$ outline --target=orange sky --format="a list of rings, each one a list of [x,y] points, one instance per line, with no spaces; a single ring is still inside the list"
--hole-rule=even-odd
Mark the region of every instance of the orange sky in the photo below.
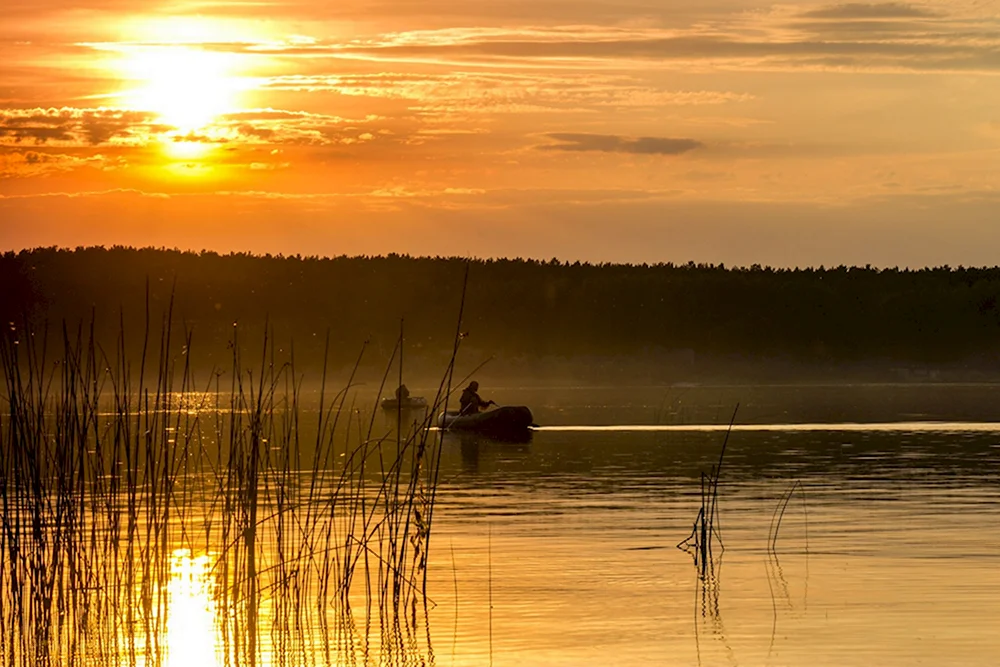
[[[995,0],[946,0],[934,3],[758,4],[745,0],[543,0],[496,2],[473,0],[223,1],[147,3],[7,0],[0,29],[0,250],[44,245],[121,244],[328,255],[399,252],[426,255],[522,256],[600,261],[689,261],[781,265],[992,265],[1000,262],[1000,4]]]

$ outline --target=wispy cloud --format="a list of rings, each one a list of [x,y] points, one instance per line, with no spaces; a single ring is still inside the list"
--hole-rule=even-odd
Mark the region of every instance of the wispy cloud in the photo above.
[[[383,136],[381,122],[385,119],[373,114],[361,119],[349,119],[334,115],[267,109],[257,109],[225,114],[213,123],[207,136],[223,141],[253,144],[281,144],[311,146],[350,145],[367,143]]]
[[[0,153],[0,178],[27,178],[67,172],[82,168],[109,170],[123,167],[127,164],[123,158],[102,155],[80,156],[61,153],[33,151],[8,151]]]
[[[493,28],[455,28],[389,33],[352,41],[276,42],[240,47],[258,54],[317,61],[324,59],[354,59],[400,63],[548,66],[568,71],[581,67],[626,68],[635,60],[662,62],[666,66],[697,62],[749,69],[808,69],[835,66],[871,70],[960,71],[1000,69],[1000,31],[994,22],[934,12],[921,6],[901,3],[862,4],[853,3],[828,6],[802,12],[768,12],[682,28],[581,25],[566,26]],[[317,80],[300,80],[302,86],[325,85]],[[295,85],[291,79],[273,85]],[[345,91],[352,90],[351,82],[345,81]],[[408,86],[424,85],[418,81],[409,81]]]
[[[863,42],[886,43],[902,40],[928,45],[938,42],[950,43],[954,46],[970,48],[976,46],[963,31],[972,26],[962,24],[939,13],[914,5],[893,2],[876,4],[854,3],[834,5],[797,14],[787,27],[805,34],[818,36],[822,39],[849,42]],[[987,41],[995,41],[998,36],[995,32]]]
[[[994,39],[991,43],[969,40],[948,41],[949,35],[932,36],[918,35],[921,41],[915,41],[904,34],[893,40],[872,40],[836,41],[806,40],[788,41],[743,39],[732,36],[680,36],[592,41],[529,41],[519,40],[455,44],[449,46],[419,45],[344,49],[345,53],[363,54],[390,60],[397,58],[429,59],[440,58],[470,59],[596,61],[646,60],[657,61],[713,61],[739,67],[768,69],[776,67],[808,69],[824,63],[867,69],[962,70],[997,70],[1000,66],[997,48],[1000,40]]]
[[[575,108],[586,109],[617,107],[716,105],[751,100],[753,96],[744,92],[705,90],[659,90],[637,76],[537,72],[517,73],[493,72],[407,73],[393,72],[317,75],[290,75],[273,77],[262,84],[266,89],[297,92],[329,92],[341,95],[420,102],[420,108],[485,113],[494,113],[548,110],[562,112]]]
[[[585,151],[613,152],[650,155],[679,155],[704,146],[702,143],[693,139],[652,137],[627,138],[623,136],[580,133],[548,133],[546,136],[560,143],[537,146],[539,150],[568,151],[576,152]]]
[[[45,144],[60,145],[98,145],[113,142],[127,145],[143,141],[149,135],[165,131],[169,128],[157,124],[153,115],[147,112],[109,108],[62,108],[0,109],[0,143],[11,144],[29,143],[39,145]]]
[[[359,119],[349,119],[333,115],[270,109],[246,110],[223,115],[199,131],[177,134],[175,128],[158,122],[155,113],[111,108],[64,108],[0,109],[0,145],[23,145],[71,147],[122,146],[139,146],[161,139],[177,142],[216,144],[238,143],[255,144],[346,145],[369,142],[378,135],[380,116],[372,115]]]
[[[929,18],[942,16],[937,12],[928,10],[921,6],[917,5],[894,2],[886,3],[850,3],[840,4],[804,12],[802,16],[810,18],[839,19],[886,19],[909,18]]]

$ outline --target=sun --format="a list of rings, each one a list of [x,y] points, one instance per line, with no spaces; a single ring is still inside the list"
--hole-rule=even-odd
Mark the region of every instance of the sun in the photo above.
[[[164,152],[171,158],[179,160],[192,160],[200,158],[210,151],[211,145],[205,142],[183,140],[183,137],[176,140],[169,140],[164,143]]]
[[[130,76],[138,85],[126,94],[130,107],[139,110],[150,111],[156,114],[158,121],[183,134],[191,133],[205,128],[222,115],[235,109],[241,80],[234,74],[231,54],[210,51],[193,45],[156,45],[152,46],[137,46],[130,49],[126,61],[126,67]]]
[[[191,17],[158,18],[154,20],[140,17],[123,23],[118,29],[118,40],[94,43],[92,47],[115,54],[110,63],[120,87],[111,95],[123,107],[142,114],[149,127],[147,143],[159,142],[163,162],[208,165],[219,146],[229,140],[233,131],[224,117],[243,108],[244,96],[256,89],[260,79],[250,75],[260,59],[247,51],[247,46],[270,38],[263,29],[231,21],[220,21]],[[184,169],[184,174],[195,174],[194,170]],[[202,176],[205,170],[196,170]]]

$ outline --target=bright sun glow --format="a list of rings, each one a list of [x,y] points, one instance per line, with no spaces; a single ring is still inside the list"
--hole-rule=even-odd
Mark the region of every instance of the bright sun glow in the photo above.
[[[140,84],[126,96],[131,107],[156,113],[160,121],[184,133],[197,131],[207,126],[224,113],[234,110],[240,81],[233,73],[233,59],[231,54],[217,53],[187,46],[148,46],[129,49],[126,67],[130,76]]]
[[[166,154],[170,157],[181,160],[194,160],[202,157],[210,150],[210,145],[204,142],[188,141],[177,141],[171,140],[164,143]]]
[[[219,667],[216,650],[216,628],[215,607],[213,599],[213,584],[210,574],[209,560],[207,556],[191,557],[190,552],[182,550],[174,552],[171,564],[171,578],[168,586],[169,604],[169,615],[167,619],[167,646],[166,667]]]

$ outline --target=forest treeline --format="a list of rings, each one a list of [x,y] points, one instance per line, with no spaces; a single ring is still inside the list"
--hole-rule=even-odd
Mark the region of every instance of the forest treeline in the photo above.
[[[298,367],[322,365],[325,353],[332,368],[352,363],[367,340],[366,363],[381,364],[389,357],[403,323],[408,363],[433,369],[451,357],[466,270],[468,277],[461,330],[463,358],[470,364],[492,356],[498,369],[538,370],[554,360],[601,368],[627,357],[644,367],[661,366],[676,378],[697,373],[703,360],[769,360],[791,365],[852,366],[949,365],[989,371],[1000,361],[1000,268],[935,268],[911,270],[844,267],[795,270],[687,264],[626,265],[524,260],[467,260],[459,258],[262,256],[115,247],[65,249],[45,248],[5,254],[0,259],[0,316],[15,330],[27,320],[39,327],[94,328],[96,338],[112,346],[123,329],[129,352],[138,352],[148,316],[151,330],[158,331],[171,304],[174,327],[192,334],[192,363],[203,367],[226,366],[236,328],[242,342],[253,341],[267,329],[281,349],[294,347]]]

